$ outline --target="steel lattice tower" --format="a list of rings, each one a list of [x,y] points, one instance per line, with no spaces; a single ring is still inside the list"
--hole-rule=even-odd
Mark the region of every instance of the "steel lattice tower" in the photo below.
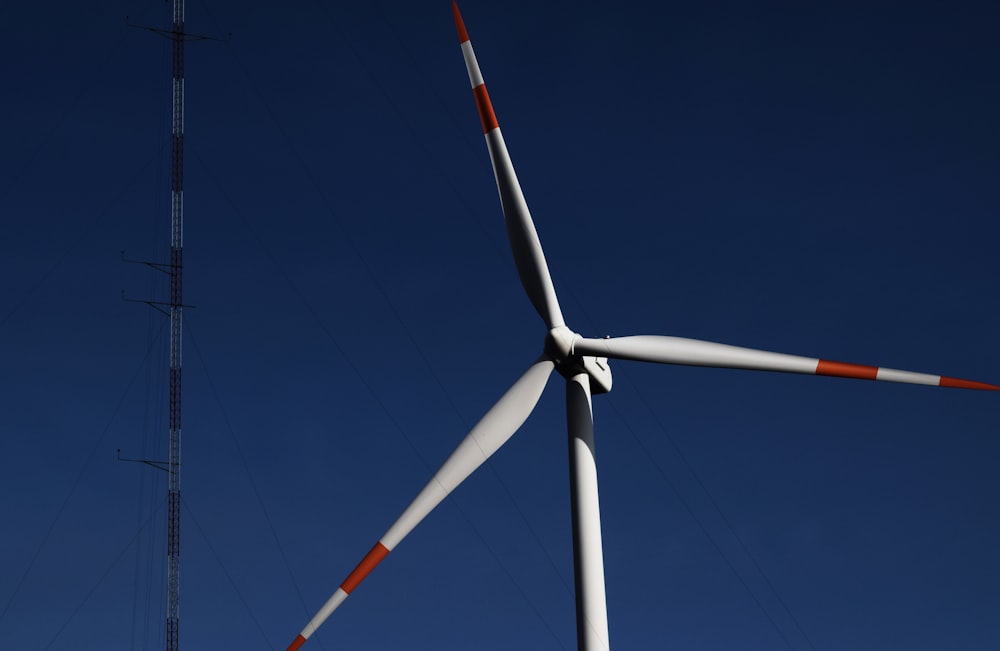
[[[166,651],[178,651],[179,637],[180,508],[181,422],[182,350],[183,198],[184,91],[184,0],[173,0],[172,47],[172,117],[171,140],[171,216],[170,283],[169,402],[168,510],[167,521],[167,596],[166,619]]]

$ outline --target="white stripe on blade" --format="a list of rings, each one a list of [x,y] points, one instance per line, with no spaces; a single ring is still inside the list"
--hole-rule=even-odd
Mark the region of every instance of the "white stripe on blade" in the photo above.
[[[884,381],[934,386],[938,386],[940,381],[940,376],[886,368],[879,368],[876,377],[877,381]]]
[[[484,84],[484,80],[482,75],[473,49],[470,41],[465,41],[461,46],[472,88],[479,86]]]

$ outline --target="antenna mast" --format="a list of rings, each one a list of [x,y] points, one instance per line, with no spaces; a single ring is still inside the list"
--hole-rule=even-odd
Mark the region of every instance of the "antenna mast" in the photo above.
[[[167,462],[121,458],[119,450],[119,461],[140,462],[168,472],[166,651],[178,651],[179,639],[180,510],[182,356],[183,270],[183,178],[184,122],[184,45],[187,40],[223,40],[211,36],[186,33],[184,0],[173,0],[171,29],[129,24],[169,38],[172,42],[171,186],[171,222],[170,259],[168,264],[138,260],[128,260],[122,250],[123,262],[142,263],[170,276],[169,302],[151,300],[131,301],[144,303],[169,315],[169,448]],[[160,305],[166,305],[170,311],[162,309]]]
[[[166,651],[178,651],[179,633],[180,506],[181,404],[182,330],[183,209],[184,82],[184,0],[173,0],[172,51],[172,118],[171,141],[171,213],[170,292],[169,312],[170,324],[169,357],[169,426],[167,544],[167,597],[166,620]]]

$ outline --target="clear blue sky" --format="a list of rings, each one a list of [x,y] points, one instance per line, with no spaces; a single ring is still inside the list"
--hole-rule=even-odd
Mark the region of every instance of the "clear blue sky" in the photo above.
[[[267,4],[201,0],[188,5],[188,30],[232,39],[188,45],[185,264],[185,338],[181,648],[283,650],[479,417],[540,352],[545,330],[521,290],[507,247],[495,186],[447,1]],[[998,229],[1000,9],[993,3],[609,3],[464,0],[461,7],[571,327],[586,335],[673,334],[805,355],[999,382]],[[595,399],[611,640],[620,649],[995,649],[1000,643],[1000,487],[997,395],[808,377],[616,363],[614,392]],[[167,26],[170,4],[156,1],[6,3],[0,10],[4,91],[0,140],[0,357],[5,379],[0,397],[0,646],[4,649],[161,649],[164,474],[114,457],[165,457],[166,344],[159,314],[119,298],[165,297],[165,277],[119,258],[166,259],[169,42],[125,23]],[[535,413],[517,436],[402,543],[308,644],[308,649],[575,649],[563,390],[555,376]]]

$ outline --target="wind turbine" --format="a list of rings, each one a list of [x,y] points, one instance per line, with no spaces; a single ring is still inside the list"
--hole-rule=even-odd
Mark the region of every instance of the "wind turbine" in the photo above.
[[[464,23],[454,1],[453,12],[460,42],[497,183],[508,236],[521,284],[548,329],[541,355],[470,431],[443,465],[292,642],[287,651],[297,650],[390,552],[422,521],[438,504],[508,440],[532,413],[554,369],[566,379],[566,401],[569,438],[578,648],[584,650],[609,649],[597,477],[593,441],[592,395],[609,392],[612,385],[609,358],[682,365],[773,371],[982,390],[1000,390],[1000,386],[949,377],[770,352],[687,338],[652,335],[598,339],[586,338],[567,327],[559,305],[544,254],[512,164]]]

